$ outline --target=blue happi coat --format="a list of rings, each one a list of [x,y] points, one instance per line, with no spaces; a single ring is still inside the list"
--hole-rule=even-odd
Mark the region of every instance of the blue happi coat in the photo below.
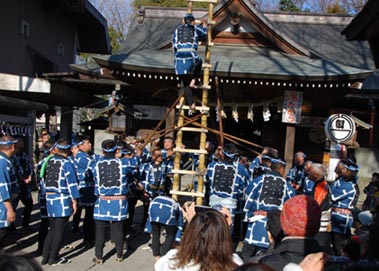
[[[264,174],[270,173],[271,171],[270,167],[268,167],[264,162],[263,164],[257,156],[251,163],[249,167],[251,178],[250,180],[252,180],[257,177]]]
[[[14,166],[17,178],[20,191],[20,196],[23,198],[31,198],[31,190],[29,184],[27,184],[23,181],[20,179],[24,179],[34,174],[33,169],[33,165],[30,160],[28,155],[23,151],[17,153],[15,153],[12,158],[12,162]]]
[[[93,175],[93,170],[92,168],[95,162],[93,158],[89,155],[83,151],[79,151],[74,159],[74,163],[79,183],[80,195],[80,200],[79,205],[86,206],[93,206],[97,199],[94,192],[95,186]]]
[[[40,217],[41,219],[45,219],[49,217],[48,216],[46,204],[46,194],[45,187],[43,184],[43,178],[41,178],[40,174],[42,166],[45,162],[48,157],[45,156],[43,159],[38,162],[36,170],[36,177],[37,183],[39,187],[38,195],[38,199],[40,211]]]
[[[146,165],[152,161],[152,156],[150,151],[145,147],[142,152],[141,156],[139,158],[139,171],[142,172]]]
[[[49,218],[50,217],[67,217],[73,215],[72,199],[79,199],[80,195],[78,189],[77,178],[74,165],[66,158],[58,154],[55,154],[48,160],[44,176],[41,182],[46,193],[46,205]]]
[[[237,211],[238,202],[243,200],[244,191],[247,185],[249,175],[246,169],[242,165],[237,162],[230,163],[223,161],[213,161],[208,165],[207,169],[207,173],[206,177],[209,182],[210,194],[210,206],[220,204],[230,210],[232,214],[232,218],[234,219],[234,216]]]
[[[162,165],[155,165],[153,161],[150,163],[145,165],[145,167],[141,173],[141,183],[144,187],[146,193],[152,198],[154,198],[160,195],[164,196],[165,189],[164,184],[165,186],[165,178],[164,169]]]
[[[16,174],[12,163],[9,157],[2,152],[0,152],[0,228],[5,228],[9,226],[9,222],[7,220],[7,212],[4,203],[6,201],[12,201],[12,205],[14,205],[13,203],[17,198],[19,194],[19,190],[18,187]],[[15,206],[13,206],[13,207],[15,211]]]
[[[94,213],[94,220],[109,221],[122,221],[128,219],[128,202],[126,197],[128,190],[128,180],[127,175],[134,170],[135,167],[138,166],[138,159],[130,158],[122,158],[106,157],[105,156],[99,158],[94,165],[93,172],[95,183],[95,194],[98,198],[95,204]],[[103,196],[125,196],[123,199],[106,200],[101,198]]]
[[[202,26],[195,25],[189,24],[183,24],[176,29],[173,35],[172,41],[175,58],[175,71],[177,75],[181,75],[188,74],[192,71],[196,63],[200,61],[200,59],[197,52],[199,39],[205,38],[207,34],[207,28]]]
[[[302,187],[304,186],[304,182],[307,175],[305,171],[304,166],[294,166],[288,171],[286,179],[290,184],[299,185]]]
[[[158,196],[151,201],[149,208],[149,215],[146,224],[145,228],[145,232],[150,233],[152,232],[152,228],[151,223],[154,222],[160,223],[165,225],[176,226],[178,227],[175,240],[179,242],[181,238],[183,228],[183,218],[182,211],[180,205],[176,201],[169,197],[165,196]]]
[[[281,177],[279,173],[272,171],[271,173],[262,175],[252,181],[246,191],[250,191],[246,195],[246,202],[244,208],[245,218],[248,222],[248,229],[244,241],[248,244],[263,248],[268,248],[269,242],[266,227],[267,217],[262,218],[254,222],[249,222],[248,218],[254,217],[254,212],[259,211],[268,211],[276,209],[281,210],[286,201],[295,195],[295,191],[285,179]]]
[[[339,208],[353,210],[357,202],[359,194],[357,185],[356,180],[347,181],[342,177],[340,177],[330,185],[330,189],[332,204],[331,218],[332,228],[332,232],[340,233],[345,234],[349,233],[353,222],[353,216],[350,214],[343,214],[332,209],[335,208]]]
[[[174,154],[169,157],[168,156],[167,150],[163,149],[161,151],[163,161],[162,162],[163,171],[164,175],[170,174],[172,171],[174,167]]]

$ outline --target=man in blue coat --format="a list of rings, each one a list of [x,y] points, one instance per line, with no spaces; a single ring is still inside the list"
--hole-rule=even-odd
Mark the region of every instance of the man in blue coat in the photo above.
[[[211,207],[215,205],[221,205],[227,208],[231,212],[233,221],[238,208],[237,207],[243,199],[244,191],[247,185],[249,175],[247,171],[237,160],[237,151],[234,144],[227,144],[221,151],[221,157],[220,161],[214,161],[209,164],[207,168],[207,174],[206,176],[209,183],[209,188],[210,192],[209,203]]]
[[[11,161],[10,160],[15,152],[15,144],[18,142],[13,137],[6,135],[0,138],[0,242],[2,241],[6,233],[8,226],[15,221],[16,217],[15,209],[12,205],[12,201],[18,197],[18,193],[17,178]],[[0,245],[1,248],[1,242]]]
[[[88,248],[92,247],[94,245],[95,227],[94,229],[93,214],[94,206],[97,198],[94,193],[94,187],[95,187],[92,169],[94,162],[93,158],[88,154],[92,149],[92,145],[87,136],[80,135],[77,139],[77,143],[78,151],[74,159],[74,163],[79,183],[80,195],[80,200],[78,204],[80,208],[85,209],[85,215],[83,225],[84,246]]]
[[[187,101],[193,111],[195,103],[190,86],[194,87],[196,78],[200,76],[202,61],[197,53],[199,40],[206,38],[207,32],[207,21],[203,19],[201,25],[195,25],[195,18],[192,13],[187,13],[184,17],[184,24],[178,27],[175,31],[173,35],[172,41],[175,58],[175,71],[182,81],[183,88]],[[189,74],[193,71],[193,75]]]
[[[295,195],[295,191],[287,181],[283,177],[286,163],[282,160],[273,158],[271,160],[271,172],[263,174],[256,178],[251,182],[246,190],[250,192],[246,196],[246,202],[244,207],[245,219],[248,223],[248,227],[244,242],[244,246],[242,252],[244,261],[248,261],[250,257],[255,255],[260,250],[266,250],[269,246],[269,241],[266,228],[267,218],[267,212],[271,210],[281,210],[286,201]]]
[[[77,209],[77,201],[80,197],[77,182],[77,178],[74,166],[67,158],[71,152],[71,146],[66,140],[62,139],[57,142],[56,149],[56,153],[51,157],[45,161],[46,165],[42,165],[43,186],[46,194],[46,205],[50,224],[50,228],[45,241],[42,254],[42,259],[41,264],[58,265],[69,263],[70,260],[63,258],[59,258],[58,254],[63,237],[65,228],[68,223],[69,217],[75,213]]]
[[[95,256],[94,260],[96,264],[103,264],[103,249],[105,241],[106,232],[110,228],[112,240],[114,240],[116,247],[116,252],[117,256],[116,261],[123,262],[124,228],[124,222],[129,218],[128,209],[128,202],[127,198],[128,190],[128,172],[133,170],[131,164],[139,160],[137,159],[115,158],[118,147],[114,140],[104,140],[102,143],[103,156],[98,159],[94,166],[93,171],[95,182],[95,194],[98,198],[95,204],[94,213],[94,219],[96,223]]]
[[[341,176],[331,184],[330,189],[332,203],[331,206],[332,241],[335,254],[340,255],[345,241],[351,238],[351,229],[353,222],[353,216],[352,211],[355,207],[359,196],[359,189],[357,183],[357,175],[359,170],[359,166],[349,159],[342,159],[337,166],[341,166]]]

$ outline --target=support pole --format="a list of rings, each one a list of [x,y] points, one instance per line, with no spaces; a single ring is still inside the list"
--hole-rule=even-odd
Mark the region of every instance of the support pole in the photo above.
[[[286,129],[286,134],[285,149],[285,153],[286,171],[287,173],[292,166],[294,154],[295,136],[296,129],[295,126],[291,126],[289,124]]]
[[[217,98],[217,111],[219,122],[220,140],[220,146],[223,147],[224,145],[223,125],[223,123],[221,113],[221,101],[219,85],[218,78],[219,77],[215,76],[215,86]]]

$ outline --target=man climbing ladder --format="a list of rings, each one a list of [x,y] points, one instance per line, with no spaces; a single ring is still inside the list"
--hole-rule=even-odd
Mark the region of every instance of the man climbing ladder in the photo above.
[[[209,4],[207,20],[202,20],[202,25],[207,26],[204,36],[206,35],[206,43],[204,63],[199,65],[198,68],[203,67],[203,75],[202,86],[197,87],[198,89],[202,89],[202,98],[201,100],[202,106],[196,106],[192,99],[186,95],[187,101],[190,106],[183,106],[184,98],[181,98],[177,107],[179,111],[177,126],[182,128],[178,129],[176,137],[176,148],[173,150],[176,152],[174,162],[174,170],[171,172],[174,174],[173,187],[170,192],[176,200],[178,195],[197,197],[196,201],[198,205],[202,205],[204,196],[203,189],[205,170],[205,156],[208,152],[205,150],[207,129],[193,127],[183,127],[185,118],[185,114],[184,110],[199,110],[202,112],[197,117],[201,119],[201,124],[203,127],[207,127],[207,113],[209,110],[208,103],[209,77],[209,73],[211,66],[210,62],[212,41],[212,25],[214,24],[213,17],[214,6],[217,2],[217,0],[189,0],[187,14],[184,18],[189,17],[191,24],[187,24],[188,26],[193,28],[192,33],[195,33],[194,18],[192,14],[192,8],[193,2],[205,2]],[[199,165],[197,171],[180,170],[181,153],[188,153],[199,154]],[[185,149],[181,148],[182,144],[183,131],[200,133],[200,140],[199,149]],[[188,175],[188,174],[197,176],[198,182],[198,192],[192,192],[180,191],[180,175]],[[193,56],[198,54],[197,53],[199,33],[196,38],[189,38],[193,36],[187,36],[182,33],[186,37],[186,41],[196,41],[195,47],[188,42],[187,47],[182,47],[194,53],[188,60],[193,63],[200,63],[193,60]],[[174,51],[177,43],[174,35],[173,41]],[[184,90],[189,91],[189,95],[193,96],[190,87]],[[187,59],[184,59],[183,63],[187,63]],[[180,74],[176,69],[178,76]],[[187,85],[191,81],[187,81]],[[198,55],[196,60],[199,60]],[[180,62],[176,62],[178,65]]]
[[[200,25],[195,25],[195,16],[191,13],[186,13],[184,17],[184,24],[178,27],[174,32],[172,40],[175,58],[175,71],[181,80],[183,89],[187,102],[190,106],[192,112],[195,108],[195,100],[194,100],[191,88],[196,88],[195,82],[200,76],[202,65],[202,61],[197,52],[199,40],[205,40],[207,33],[207,21],[203,18]],[[194,75],[191,75],[192,71]]]

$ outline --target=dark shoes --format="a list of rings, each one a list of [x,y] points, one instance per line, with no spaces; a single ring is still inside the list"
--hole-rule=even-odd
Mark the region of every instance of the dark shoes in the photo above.
[[[103,264],[103,259],[99,259],[95,257],[93,260],[93,262],[97,265]]]
[[[51,263],[49,263],[49,265],[56,266],[65,264],[70,263],[71,263],[71,260],[63,258],[61,258]]]
[[[70,263],[71,263],[71,260],[63,258],[61,258],[57,260],[51,262],[46,259],[43,258],[41,261],[41,265],[45,265],[48,264],[52,266],[56,266],[65,264]]]

